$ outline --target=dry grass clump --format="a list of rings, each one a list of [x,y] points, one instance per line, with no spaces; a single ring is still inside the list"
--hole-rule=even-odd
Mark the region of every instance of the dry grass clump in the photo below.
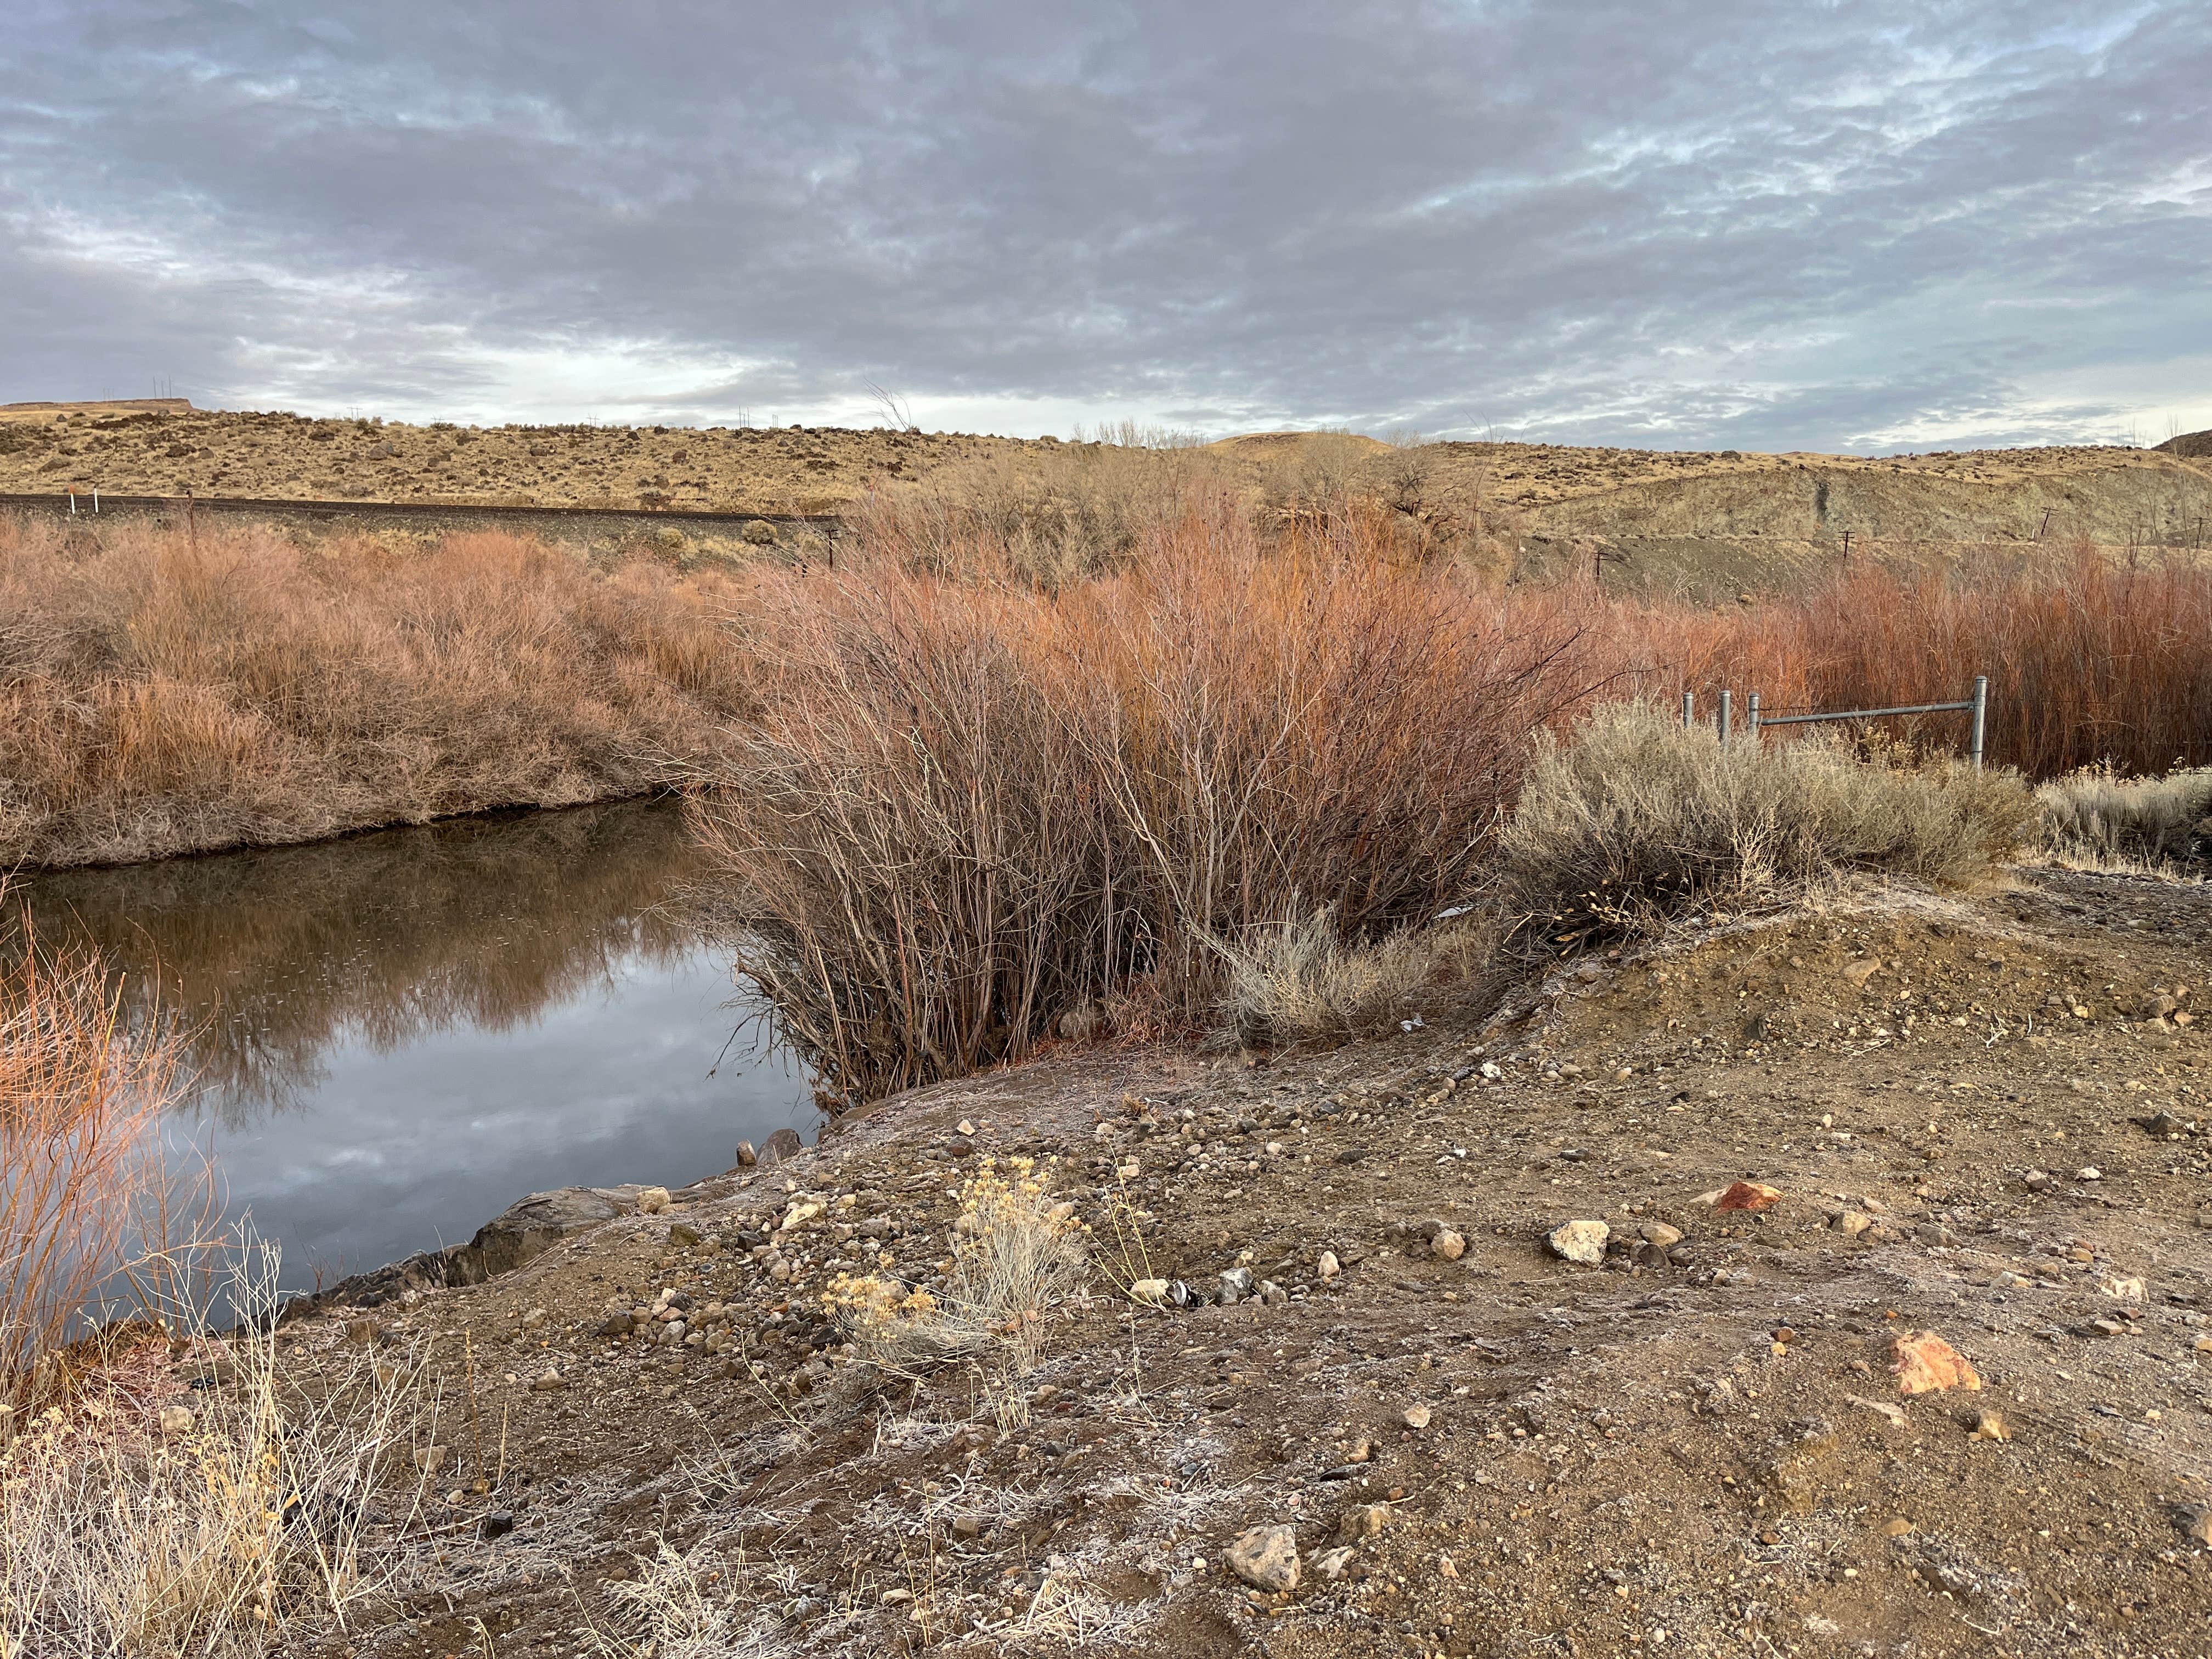
[[[1166,434],[1126,431],[1116,435],[1137,442],[1078,443],[1017,454],[996,453],[949,467],[922,483],[877,489],[859,503],[853,520],[866,545],[911,571],[942,576],[975,574],[979,568],[1012,572],[1027,582],[1054,588],[1111,572],[1125,564],[1147,539],[1231,485],[1224,468],[1204,451]]]
[[[1471,549],[1479,516],[1455,490],[1442,489],[1428,447],[1414,441],[1389,444],[1343,431],[1285,434],[1208,445],[1189,435],[1124,424],[1092,441],[992,455],[943,468],[920,483],[881,485],[857,505],[852,520],[866,544],[913,571],[935,574],[1006,574],[1052,590],[1122,569],[1192,514],[1243,514],[1264,532],[1358,518],[1369,539],[1386,542],[1402,560]]]
[[[561,805],[638,792],[676,781],[711,757],[711,734],[748,711],[750,678],[740,643],[721,621],[738,592],[708,574],[681,580],[646,560],[601,574],[567,551],[508,536],[457,535],[423,552],[336,540],[307,550],[264,529],[224,525],[197,534],[125,526],[89,533],[0,517],[0,862],[124,861],[237,844],[274,843],[507,805]]]
[[[771,674],[761,725],[740,741],[726,788],[705,805],[703,833],[735,890],[731,929],[741,973],[768,994],[784,1034],[852,1087],[883,1093],[1027,1052],[1066,1014],[1091,1005],[1120,1010],[1120,1024],[1200,1024],[1212,1013],[1228,969],[1221,950],[1329,903],[1346,939],[1381,935],[1428,915],[1463,891],[1513,796],[1530,731],[1585,691],[1572,623],[1444,573],[1391,563],[1347,520],[1262,544],[1247,514],[1220,506],[1190,514],[1153,538],[1125,572],[1059,592],[944,580],[865,559],[766,608],[757,633]]]
[[[1064,1302],[1080,1281],[1085,1253],[1073,1205],[1051,1195],[1050,1168],[1024,1156],[1010,1158],[1004,1171],[988,1155],[962,1186],[944,1280],[938,1291],[913,1289],[878,1273],[836,1279],[828,1299],[830,1309],[846,1322],[864,1355],[884,1368],[905,1374],[993,1347],[1008,1348],[1023,1370],[1035,1364],[1039,1327],[1048,1310]]]
[[[2182,769],[2160,777],[2125,777],[2107,764],[2087,768],[2043,785],[2037,792],[2045,846],[2062,857],[2158,865],[2187,862],[2212,854],[2212,768]]]
[[[223,1296],[246,1320],[234,1337],[172,1345],[159,1339],[107,1361],[12,1437],[0,1457],[0,1653],[129,1654],[135,1659],[261,1655],[344,1628],[354,1610],[392,1589],[404,1534],[420,1508],[422,1478],[404,1455],[420,1425],[421,1395],[414,1372],[362,1355],[343,1376],[319,1377],[312,1393],[295,1386],[275,1343],[275,1254],[255,1247],[238,1257]],[[170,1369],[173,1352],[217,1379],[216,1386],[187,1393]]]
[[[1224,946],[1228,976],[1221,1012],[1241,1042],[1254,1046],[1373,1035],[1422,1010],[1439,988],[1479,984],[1498,941],[1493,920],[1486,913],[1470,914],[1431,925],[1407,927],[1373,942],[1346,939],[1330,908],[1322,906],[1302,919],[1255,932],[1243,947]]]
[[[1725,750],[1708,730],[1683,727],[1671,710],[1626,702],[1597,708],[1565,739],[1543,734],[1499,850],[1503,905],[1522,931],[1522,948],[1547,955],[1580,950],[1604,939],[1650,932],[1685,914],[1771,902],[1850,872],[1894,873],[1944,885],[1971,882],[2033,834],[2033,800],[2015,772],[1918,760],[1903,750],[1876,746],[1862,756],[1832,732],[1761,746],[1742,738]]]
[[[890,1374],[917,1379],[956,1359],[975,1362],[1004,1425],[1026,1419],[1026,1403],[1013,1385],[1036,1368],[1046,1320],[1079,1288],[1085,1268],[1084,1231],[1072,1203],[1054,1199],[1049,1188],[1052,1164],[1016,1156],[1002,1170],[987,1156],[961,1189],[949,1261],[938,1290],[918,1289],[879,1272],[835,1279],[824,1298],[825,1308],[843,1323],[863,1358]]]
[[[49,1385],[46,1368],[88,1304],[166,1239],[169,1191],[157,1152],[160,1114],[175,1094],[175,1051],[170,1044],[126,1035],[120,1026],[118,994],[89,957],[55,957],[42,948],[27,918],[9,928],[5,884],[0,882],[0,1407],[24,1408],[43,1396]]]
[[[653,1557],[637,1557],[635,1577],[629,1580],[610,1579],[602,1585],[616,1610],[618,1629],[590,1631],[590,1651],[602,1659],[781,1659],[793,1651],[766,1600],[745,1585],[741,1559],[734,1564],[716,1540],[708,1540],[680,1552],[663,1539]]]

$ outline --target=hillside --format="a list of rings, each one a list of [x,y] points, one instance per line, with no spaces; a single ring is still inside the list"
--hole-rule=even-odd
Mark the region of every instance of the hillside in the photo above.
[[[99,405],[15,404],[0,409],[0,493],[87,492],[401,503],[424,507],[540,506],[633,513],[672,510],[835,514],[875,489],[917,485],[957,496],[1139,488],[1156,476],[1117,466],[1214,473],[1267,502],[1293,501],[1339,486],[1377,495],[1433,531],[1488,546],[1525,574],[1588,563],[1601,550],[1631,587],[1778,588],[1830,565],[1849,545],[1899,552],[2082,540],[2118,550],[2193,552],[2212,537],[2212,474],[2197,434],[2150,450],[2077,447],[1881,457],[1671,452],[1553,445],[1442,442],[1404,449],[1342,433],[1261,433],[1188,449],[1127,451],[1108,445],[878,429],[420,426],[142,404]]]

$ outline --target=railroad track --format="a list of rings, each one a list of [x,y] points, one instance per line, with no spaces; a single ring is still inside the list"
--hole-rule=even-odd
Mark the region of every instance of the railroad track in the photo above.
[[[81,492],[52,495],[0,492],[0,509],[43,513],[64,517],[149,513],[326,519],[407,520],[465,526],[493,523],[616,521],[736,529],[752,521],[817,526],[834,532],[843,522],[842,514],[709,511],[683,509],[492,505],[423,504],[374,501],[337,501],[176,495],[133,495]]]

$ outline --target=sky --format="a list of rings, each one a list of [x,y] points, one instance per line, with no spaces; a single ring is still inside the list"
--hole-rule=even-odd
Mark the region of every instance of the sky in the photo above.
[[[885,391],[924,428],[1066,435],[1124,420],[1207,434],[1294,427],[1666,447],[1887,451],[2060,441],[2148,442],[2212,424],[2212,5],[2002,0],[1413,3],[1243,0],[1081,5],[409,0],[0,0],[0,401],[174,393],[204,405],[463,421],[879,425]]]

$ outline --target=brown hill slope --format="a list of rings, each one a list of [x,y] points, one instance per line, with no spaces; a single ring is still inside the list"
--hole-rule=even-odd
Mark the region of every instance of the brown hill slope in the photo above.
[[[1472,544],[1525,574],[1583,565],[1605,554],[1627,586],[1724,589],[1790,586],[1852,546],[1923,550],[2082,539],[2115,549],[2196,550],[2212,535],[2212,471],[2199,458],[2208,434],[2173,440],[2156,450],[2076,447],[1887,457],[1666,452],[1577,446],[1451,442],[1398,447],[1345,432],[1252,434],[1166,455],[1107,445],[890,430],[410,425],[137,405],[16,404],[0,410],[0,492],[156,494],[460,506],[519,505],[772,513],[839,513],[877,487],[920,486],[960,499],[1128,490],[1156,461],[1162,478],[1212,471],[1272,506],[1344,489],[1378,495],[1447,540]]]

